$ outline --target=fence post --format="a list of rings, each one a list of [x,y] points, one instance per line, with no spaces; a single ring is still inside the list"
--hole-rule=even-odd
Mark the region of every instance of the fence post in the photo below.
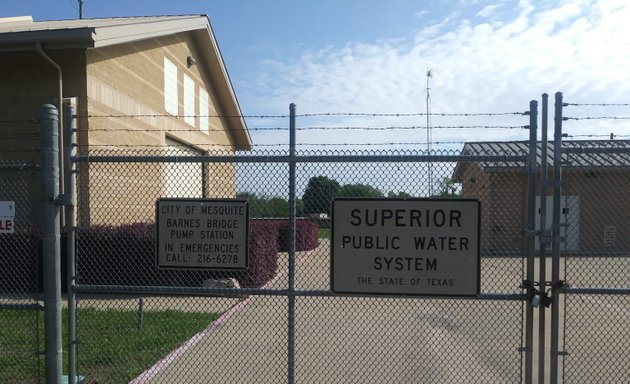
[[[43,208],[42,212],[43,232],[42,236],[43,278],[45,337],[45,362],[46,384],[60,384],[62,380],[61,308],[61,281],[60,258],[60,218],[59,189],[60,165],[59,166],[58,128],[59,111],[52,105],[46,104],[40,107],[40,127],[41,135]]]
[[[288,301],[288,384],[295,384],[295,285],[295,245],[296,237],[295,230],[296,226],[295,193],[296,159],[295,155],[296,131],[296,104],[290,103],[289,152],[289,242],[289,252],[288,288],[289,292]]]
[[[560,244],[561,240],[560,235],[561,191],[562,176],[561,171],[563,106],[563,96],[561,92],[555,93],[554,134],[553,177],[554,175],[553,190],[552,225],[553,240],[552,247],[552,268],[551,291],[552,295],[551,322],[551,339],[550,384],[556,384],[558,380],[559,335],[559,294]]]
[[[547,280],[546,261],[547,232],[546,223],[547,199],[547,193],[548,189],[547,182],[548,177],[547,173],[548,169],[547,165],[548,149],[548,94],[544,93],[542,96],[541,137],[541,161],[540,170],[541,174],[540,179],[540,208],[539,223],[540,235],[545,237],[543,242],[539,237],[539,274],[540,288],[544,290],[544,285]],[[538,356],[538,384],[544,384],[545,379],[546,341],[546,305],[539,305],[538,334],[539,345]]]
[[[76,346],[77,342],[76,329],[76,299],[74,288],[76,281],[76,255],[75,228],[76,224],[75,219],[75,181],[74,164],[72,158],[74,150],[74,138],[75,126],[74,122],[75,108],[69,103],[65,108],[65,131],[64,160],[65,170],[64,174],[65,198],[66,242],[67,297],[68,305],[68,321],[67,326],[68,332],[67,336],[68,344],[68,384],[75,384],[77,379],[76,356]]]
[[[535,237],[534,233],[535,229],[535,188],[537,165],[537,128],[538,106],[537,100],[530,101],[529,116],[529,166],[528,189],[528,208],[527,225],[528,229],[527,266],[526,278],[532,285],[534,278]],[[528,300],[526,307],[526,347],[525,351],[526,355],[525,360],[525,384],[532,384],[533,356],[533,304]]]

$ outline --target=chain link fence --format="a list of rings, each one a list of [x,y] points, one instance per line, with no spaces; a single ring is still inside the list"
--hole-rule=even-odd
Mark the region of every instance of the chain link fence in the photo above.
[[[562,214],[568,217],[569,224],[566,230],[565,247],[561,261],[562,272],[561,276],[569,290],[563,297],[563,334],[562,375],[565,383],[592,383],[604,381],[608,383],[627,383],[630,376],[630,337],[627,331],[630,327],[630,283],[628,279],[630,275],[630,198],[628,194],[630,187],[630,152],[625,141],[591,143],[585,151],[584,144],[578,145],[565,143],[565,163],[563,171],[565,203]]]
[[[551,382],[580,383],[625,383],[630,375],[628,353],[630,249],[629,144],[626,140],[563,142],[561,175],[560,222],[547,221],[553,207],[550,184],[546,182],[538,196],[528,196],[534,170],[524,142],[465,144],[462,151],[385,150],[381,151],[258,151],[238,155],[228,150],[207,153],[168,139],[164,147],[128,150],[106,145],[88,152],[83,146],[76,157],[76,228],[71,224],[74,245],[61,233],[62,281],[66,282],[66,247],[76,247],[77,340],[64,341],[78,346],[78,372],[84,383],[175,383],[179,382],[422,383],[524,383],[534,374],[556,376],[546,360],[562,363],[558,377],[549,377]],[[374,199],[474,199],[480,202],[480,297],[454,298],[339,294],[331,291],[332,204],[335,198]],[[37,165],[0,159],[0,204],[14,211],[0,229],[0,383],[38,383],[44,381],[42,292],[41,173]],[[226,200],[247,204],[248,262],[245,269],[230,268],[230,260],[240,256],[232,229],[241,224],[223,217],[223,230],[205,231],[198,248],[199,264],[210,255],[226,268],[182,268],[162,265],[158,232],[160,200],[169,199],[196,201],[203,198],[210,202]],[[549,242],[549,235],[533,229],[530,216],[560,229],[560,269],[555,268],[558,252],[538,266],[561,275],[549,285],[548,274],[533,282],[534,254]],[[535,339],[532,292],[548,297],[554,295],[550,326],[540,319],[539,338],[559,332],[561,346]],[[172,219],[167,226],[170,238],[187,240],[203,226],[200,219]],[[191,261],[188,249],[171,249],[166,261],[180,265]],[[535,365],[528,354],[552,344],[551,352]],[[551,209],[540,211],[543,200]],[[533,236],[541,237],[532,250]],[[559,327],[554,324],[559,309]]]
[[[40,283],[38,279],[41,261],[38,257],[38,249],[41,245],[38,222],[38,210],[35,201],[37,186],[41,184],[41,174],[36,166],[16,161],[0,160],[0,203],[5,211],[10,205],[12,214],[4,216],[7,212],[0,214],[2,222],[0,226],[0,298],[0,383],[39,383],[42,379],[40,370],[44,368],[39,356],[43,341],[42,316],[38,302]]]
[[[291,275],[287,224],[290,175],[286,152],[275,152],[235,157],[226,155],[194,157],[94,153],[85,161],[78,161],[78,242],[77,288],[79,292],[79,372],[90,382],[205,382],[214,378],[229,382],[285,382],[292,364],[296,382],[467,382],[524,382],[524,304],[521,285],[526,273],[526,241],[523,232],[528,206],[525,191],[527,178],[524,156],[492,153],[444,153],[433,157],[393,151],[375,153],[355,152],[298,154],[296,175],[297,213],[295,272]],[[567,283],[561,299],[562,382],[593,383],[603,377],[622,384],[628,375],[627,340],[628,241],[627,166],[630,156],[625,148],[590,149],[587,155],[569,147],[563,159],[562,238],[561,278]],[[447,198],[456,197],[479,199],[482,207],[481,240],[481,298],[472,300],[342,296],[330,293],[330,200],[335,197]],[[41,316],[38,300],[38,210],[33,198],[40,175],[35,166],[5,161],[1,165],[0,201],[15,202],[14,234],[2,234],[3,270],[0,309],[3,325],[3,381],[40,382]],[[156,266],[155,245],[156,200],[163,197],[240,199],[248,202],[251,222],[250,241],[252,262],[246,271],[161,269]],[[295,299],[295,327],[289,332],[288,302]],[[316,181],[331,184],[335,193],[313,192]],[[289,294],[292,279],[297,293]],[[295,350],[286,349],[293,337]]]
[[[130,153],[93,152],[78,160],[77,252],[78,330],[78,372],[90,382],[107,383],[244,382],[285,383],[289,374],[299,383],[441,382],[522,383],[524,366],[524,295],[520,286],[525,277],[526,242],[521,233],[525,225],[527,168],[524,156],[482,152],[466,158],[453,151],[430,156],[408,151],[315,153],[305,151],[296,157],[296,253],[291,261],[288,225],[290,170],[287,152],[259,152],[244,156],[194,156],[171,152],[166,156],[156,156],[155,152]],[[481,297],[477,299],[432,299],[396,297],[364,297],[335,295],[330,292],[330,204],[334,197],[461,198],[479,199],[482,207],[481,250]],[[246,270],[191,270],[158,268],[155,251],[156,200],[162,198],[187,198],[240,199],[247,201],[250,210],[249,265]],[[173,228],[172,236],[186,236],[185,228]],[[517,193],[500,193],[516,186]]]

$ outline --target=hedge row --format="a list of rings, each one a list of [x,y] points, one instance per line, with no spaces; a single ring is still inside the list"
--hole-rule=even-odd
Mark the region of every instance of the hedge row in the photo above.
[[[318,237],[318,225],[312,221],[304,219],[298,219],[296,222],[296,236],[295,245],[296,251],[306,251],[314,249],[319,245]],[[274,220],[278,228],[279,250],[283,252],[288,252],[289,248],[289,224],[287,220]]]
[[[106,226],[95,226],[77,231],[77,283],[85,285],[133,285],[156,286],[202,286],[206,280],[215,279],[236,278],[243,287],[260,287],[267,283],[275,275],[278,264],[278,252],[288,250],[288,224],[286,220],[255,220],[250,221],[249,265],[246,270],[219,271],[158,269],[156,265],[155,248],[155,228],[153,224],[139,223],[116,227]],[[0,292],[33,292],[34,286],[32,279],[37,264],[39,287],[41,287],[41,240],[37,237],[21,234],[0,238],[0,269],[4,272],[0,277]],[[318,246],[318,230],[315,223],[305,220],[298,220],[296,224],[296,250],[301,251],[311,250]],[[65,252],[62,252],[62,272],[65,277]],[[66,236],[62,235],[62,247],[65,251]],[[16,257],[18,254],[31,256]],[[16,249],[16,244],[22,246]]]
[[[38,275],[37,271],[39,270],[37,261],[39,236],[35,236],[28,233],[17,233],[15,234],[4,234],[0,235],[0,292],[21,293],[30,293],[37,292],[38,286]]]

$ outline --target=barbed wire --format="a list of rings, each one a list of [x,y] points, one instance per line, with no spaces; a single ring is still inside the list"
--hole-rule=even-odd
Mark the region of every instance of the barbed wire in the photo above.
[[[582,120],[630,120],[630,116],[589,116],[585,117],[563,117],[563,121],[573,120],[577,121]]]
[[[456,117],[485,116],[494,116],[517,115],[523,115],[527,113],[523,112],[492,112],[470,113],[393,113],[368,113],[338,112],[332,112],[328,113],[317,113],[296,115],[296,117],[307,117],[330,116],[351,116],[374,117],[408,117],[431,116]]]
[[[527,112],[491,112],[469,113],[430,113],[430,114],[419,112],[415,113],[378,113],[356,112],[324,112],[320,113],[312,113],[296,114],[295,117],[328,117],[333,116],[356,117],[420,117],[424,116],[461,117],[490,116],[525,115]],[[279,114],[275,115],[271,114],[251,115],[182,115],[160,114],[120,114],[98,115],[87,114],[89,115],[74,115],[73,118],[155,118],[159,117],[183,119],[188,118],[251,118],[255,119],[278,118],[288,118],[292,116],[285,114]]]
[[[575,135],[571,134],[568,134],[568,137],[577,138],[577,137],[598,138],[610,138],[611,134],[579,134]],[[612,138],[630,138],[630,135],[620,135],[612,133]]]
[[[180,146],[174,146],[166,144],[76,144],[75,147],[80,148],[145,148],[168,149],[182,149],[188,146],[203,146],[233,148],[249,148],[241,145],[206,143],[190,143]],[[317,146],[322,147],[345,146],[384,146],[411,145],[426,146],[428,142],[387,142],[365,143],[313,143],[304,142],[294,144],[297,146]],[[580,137],[589,138],[609,138],[611,134],[580,134],[572,135],[570,134],[566,137],[576,138]],[[434,141],[430,144],[437,145],[461,145],[473,142],[473,141],[455,140],[457,141]],[[250,148],[270,147],[287,147],[290,143],[268,143],[264,144],[252,144]],[[630,138],[630,135],[621,135],[612,133],[613,138]]]
[[[563,103],[564,108],[565,107],[570,106],[598,106],[602,107],[615,106],[630,106],[630,103],[607,103],[603,102],[601,103]]]
[[[428,128],[425,126],[397,126],[377,127],[347,126],[335,126],[331,127],[321,126],[313,126],[309,127],[304,127],[296,128],[296,130],[370,130],[374,131],[383,130],[423,130]],[[468,126],[461,125],[457,126],[441,126],[432,126],[431,129],[503,129],[525,129],[529,127],[527,125],[509,126],[472,125]]]
[[[95,118],[156,118],[160,117],[169,118],[181,119],[190,118],[256,118],[260,119],[271,118],[288,118],[289,115],[223,115],[182,115],[160,114],[119,114],[99,115],[95,115],[90,114],[86,115],[73,115],[73,118],[88,118],[92,119]]]
[[[296,114],[295,117],[328,117],[332,116],[351,117],[424,117],[428,116],[449,117],[470,117],[493,116],[507,116],[511,115],[520,116],[525,115],[529,112],[489,112],[467,113],[439,113],[433,112],[428,114],[423,112],[403,113],[380,113],[358,112],[328,112]],[[74,118],[156,118],[160,117],[181,119],[190,118],[249,118],[256,119],[279,118],[288,118],[292,116],[285,114],[236,115],[182,115],[160,114],[118,114],[96,115],[92,114],[84,115],[73,115]],[[599,106],[603,107],[614,106],[630,106],[630,103],[563,103],[563,106]],[[39,119],[0,119],[0,123],[39,123]],[[571,118],[572,119],[630,119],[630,117],[614,117],[601,116],[603,117]]]
[[[375,131],[398,130],[415,130],[426,129],[426,126],[388,126],[384,127],[364,126],[308,126],[306,127],[297,127],[295,131],[324,130],[346,130],[350,131],[357,130]],[[124,128],[91,128],[89,129],[76,129],[77,132],[97,132],[101,131],[108,132],[199,132],[203,133],[216,132],[225,132],[225,129],[218,129],[200,130],[195,128],[183,129],[146,129]],[[461,126],[433,126],[432,129],[525,129],[530,128],[526,125],[508,126],[473,125],[469,126],[459,125]],[[253,127],[255,128],[237,129],[234,131],[256,131],[260,132],[269,131],[288,131],[289,127]]]

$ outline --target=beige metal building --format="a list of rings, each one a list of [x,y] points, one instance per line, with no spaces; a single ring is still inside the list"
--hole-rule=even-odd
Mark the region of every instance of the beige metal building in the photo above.
[[[560,247],[564,253],[599,255],[630,252],[630,186],[627,175],[630,170],[630,140],[563,141],[560,235],[564,240]],[[485,253],[498,255],[521,254],[526,251],[526,238],[523,234],[527,224],[527,194],[528,176],[526,163],[469,161],[458,163],[453,174],[453,180],[461,184],[463,197],[478,198],[481,202],[482,216],[481,233]],[[462,155],[527,155],[529,142],[480,142],[466,143],[462,151]],[[548,195],[541,198],[540,177],[540,164],[547,162],[548,180],[553,180],[553,143],[548,144],[546,160],[542,158],[542,147],[539,141],[537,149],[536,211],[540,214],[541,199],[546,198],[548,208],[545,217],[545,229],[551,229],[552,217],[552,187],[548,188]],[[540,215],[535,226],[540,229]]]
[[[76,105],[79,152],[92,154],[161,155],[203,155],[209,153],[233,154],[237,151],[251,149],[251,140],[208,18],[204,15],[116,18],[50,21],[33,21],[31,17],[0,18],[0,132],[7,140],[0,140],[0,159],[10,159],[35,163],[39,162],[36,134],[39,126],[33,123],[42,104],[51,103],[58,105],[60,98],[73,101]],[[135,170],[126,173],[105,165],[81,166],[79,192],[83,210],[79,214],[86,224],[115,224],[150,220],[153,212],[145,207],[144,200],[154,200],[159,197],[230,197],[236,193],[235,169],[233,164],[137,164]],[[137,199],[144,199],[137,211],[129,209]]]

